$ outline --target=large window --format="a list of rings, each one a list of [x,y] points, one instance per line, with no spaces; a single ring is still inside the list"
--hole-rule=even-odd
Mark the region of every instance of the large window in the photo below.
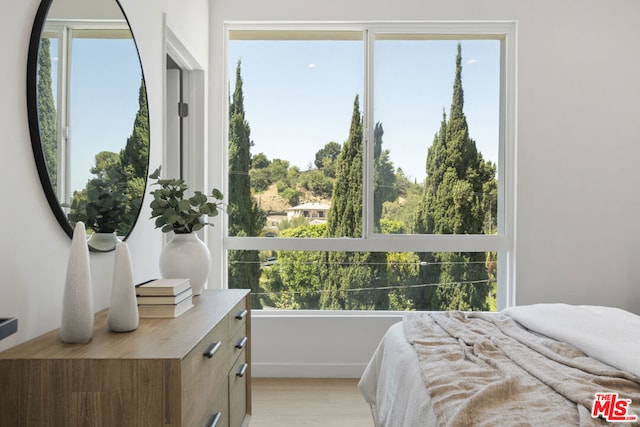
[[[228,287],[252,288],[254,308],[319,309],[443,310],[447,309],[492,310],[510,303],[511,218],[509,147],[513,145],[512,126],[512,24],[497,23],[450,24],[416,23],[403,25],[371,24],[318,26],[227,24],[228,98],[228,232],[225,240],[228,268]]]

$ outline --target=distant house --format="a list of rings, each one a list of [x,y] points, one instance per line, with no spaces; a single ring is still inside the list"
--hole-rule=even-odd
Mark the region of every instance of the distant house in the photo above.
[[[309,219],[313,223],[322,223],[326,222],[328,212],[331,206],[321,203],[306,203],[292,207],[287,210],[287,219],[290,220],[296,217],[304,217]]]

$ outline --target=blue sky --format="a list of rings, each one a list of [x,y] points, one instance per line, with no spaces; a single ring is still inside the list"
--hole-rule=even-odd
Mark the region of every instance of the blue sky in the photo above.
[[[236,41],[231,40],[229,52],[230,90],[235,86],[235,64],[241,58],[245,110],[254,143],[252,154],[264,152],[269,159],[278,158],[285,159],[304,170],[313,162],[315,153],[329,141],[343,143],[348,136],[354,97],[357,93],[362,98],[364,84],[362,41]],[[451,102],[457,41],[453,40],[380,40],[375,43],[374,60],[374,122],[381,122],[384,129],[383,148],[390,150],[391,161],[411,178],[423,181],[427,150],[440,126],[443,109],[448,114]],[[462,42],[463,86],[465,97],[465,110],[471,135],[485,158],[497,162],[499,103],[499,42],[495,40],[466,40]]]

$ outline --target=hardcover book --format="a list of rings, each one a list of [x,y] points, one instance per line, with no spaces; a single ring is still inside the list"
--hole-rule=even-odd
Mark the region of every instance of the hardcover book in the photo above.
[[[192,298],[188,297],[177,304],[160,304],[142,305],[138,305],[139,318],[173,318],[178,316],[193,307]]]
[[[191,287],[189,278],[181,279],[173,279],[163,278],[161,279],[157,279],[142,283],[136,286],[136,295],[141,296],[175,296]]]
[[[144,296],[140,295],[137,296],[137,303],[144,305],[167,304],[177,304],[186,298],[191,297],[193,293],[191,287],[190,287],[176,295],[159,296],[155,295]]]

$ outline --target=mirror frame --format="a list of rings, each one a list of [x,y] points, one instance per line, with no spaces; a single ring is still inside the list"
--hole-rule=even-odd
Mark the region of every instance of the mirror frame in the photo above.
[[[71,238],[73,237],[73,229],[54,190],[48,174],[41,137],[38,113],[37,86],[37,78],[38,74],[37,67],[40,41],[50,7],[54,0],[42,0],[36,13],[30,37],[27,60],[26,81],[26,93],[29,129],[32,149],[41,185],[49,205],[56,219],[66,234]],[[132,35],[132,39],[135,45],[143,81],[146,81],[139,50],[128,19],[119,0],[104,0],[108,1],[115,1],[123,16]],[[140,216],[149,176],[145,176],[145,189],[140,207],[127,233],[123,238],[123,241],[127,239],[133,230]],[[109,252],[115,250],[115,248],[104,250],[94,248],[89,245],[90,251],[103,252]],[[149,147],[151,142],[151,129],[149,129]],[[145,85],[145,94],[148,103],[148,92]],[[147,175],[149,168],[149,159],[147,159]],[[150,112],[147,117],[150,123]]]

